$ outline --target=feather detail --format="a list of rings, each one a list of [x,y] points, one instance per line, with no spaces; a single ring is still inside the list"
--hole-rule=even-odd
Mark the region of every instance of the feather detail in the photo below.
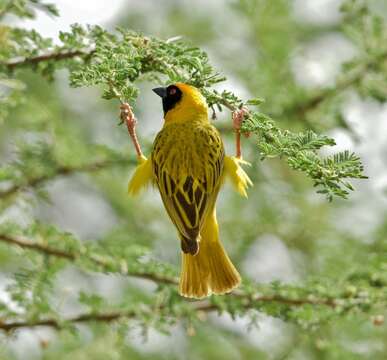
[[[229,293],[240,284],[241,278],[238,272],[232,263],[219,239],[219,232],[215,208],[206,218],[201,233],[202,236],[198,253],[194,256],[188,253],[182,253],[182,269],[180,279],[179,291],[181,295],[190,298],[200,299],[213,294],[222,294]]]
[[[128,184],[128,192],[130,196],[135,196],[143,189],[152,182],[152,178],[153,178],[151,161],[144,156],[140,156],[137,160],[138,160],[138,164]]]
[[[154,140],[151,158],[153,179],[158,188],[167,213],[178,231],[181,242],[182,256],[182,268],[179,291],[182,296],[197,298],[202,298],[211,294],[225,294],[239,285],[241,278],[228,256],[219,239],[218,225],[216,220],[215,203],[224,178],[228,175],[240,194],[247,197],[246,188],[253,184],[240,166],[245,161],[232,157],[225,157],[224,146],[218,130],[209,121],[206,101],[199,90],[184,84],[178,83],[174,85],[183,93],[180,99],[172,108],[166,109],[164,126]],[[146,175],[148,171],[148,161],[138,167],[129,187],[130,192],[135,192],[142,187],[147,176],[141,175],[140,166],[146,166]],[[136,181],[137,176],[142,182]]]
[[[232,156],[225,156],[224,163],[224,168],[226,177],[230,179],[232,184],[237,192],[242,196],[247,198],[247,191],[246,193],[247,188],[252,186],[253,184],[246,172],[245,172],[241,166],[241,164],[250,166],[251,164],[239,158]]]
[[[213,210],[222,181],[224,154],[223,142],[216,128],[209,124],[207,118],[199,118],[195,121],[181,122],[171,122],[163,127],[155,139],[151,158],[153,169],[154,179],[159,189],[161,197],[169,216],[179,232],[183,252],[195,255],[199,248],[200,231],[208,213]]]

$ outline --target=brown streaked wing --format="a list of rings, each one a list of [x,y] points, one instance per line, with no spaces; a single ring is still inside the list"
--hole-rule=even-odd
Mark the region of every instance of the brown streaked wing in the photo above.
[[[206,150],[202,155],[203,161],[207,164],[204,179],[195,178],[194,175],[187,176],[183,185],[177,186],[178,179],[174,179],[168,174],[167,157],[159,152],[166,151],[164,147],[166,144],[160,133],[156,138],[152,155],[153,170],[158,187],[165,207],[172,221],[177,228],[182,238],[182,247],[184,252],[191,252],[186,249],[194,249],[192,242],[197,240],[207,212],[213,208],[220,186],[220,181],[222,173],[224,157],[224,151],[222,142],[219,135],[215,129],[211,127],[214,131],[203,135],[209,135],[202,140],[206,144],[201,148]]]

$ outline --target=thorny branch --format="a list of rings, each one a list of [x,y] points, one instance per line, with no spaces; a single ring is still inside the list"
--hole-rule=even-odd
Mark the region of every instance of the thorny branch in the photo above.
[[[38,243],[18,236],[13,236],[5,234],[0,234],[0,242],[6,243],[10,245],[21,247],[21,248],[35,251],[45,255],[63,259],[70,261],[76,261],[79,257],[84,256],[88,257],[90,261],[99,266],[108,270],[109,265],[107,261],[100,257],[95,256],[82,253],[77,253],[51,247],[42,243]],[[129,276],[141,278],[151,280],[155,282],[166,284],[177,284],[177,279],[172,277],[168,277],[163,275],[155,274],[144,272],[132,272],[128,273],[123,271],[122,273]]]
[[[14,194],[25,189],[36,187],[47,181],[48,181],[58,176],[67,176],[77,172],[94,172],[100,170],[109,166],[124,164],[134,164],[136,160],[132,159],[125,160],[124,159],[118,160],[97,161],[93,163],[84,165],[70,167],[68,166],[62,166],[57,168],[55,172],[28,179],[26,182],[20,184],[16,184],[3,191],[0,191],[0,199],[5,199]]]
[[[337,93],[337,91],[343,91],[360,81],[368,69],[372,68],[374,65],[387,58],[387,53],[383,53],[378,56],[366,62],[352,75],[342,80],[337,82],[335,86],[324,89],[308,99],[304,102],[294,104],[282,110],[282,114],[286,116],[296,115],[304,117],[306,113],[318,107],[324,101]],[[2,64],[6,66],[9,70],[13,70],[19,67],[23,67],[29,65],[35,65],[41,62],[52,61],[50,60],[57,61],[69,59],[79,56],[84,57],[91,57],[95,51],[93,48],[88,51],[86,50],[81,50],[65,52],[54,52],[32,57],[14,59]],[[221,97],[218,98],[219,103],[227,108],[231,111],[235,111],[237,109],[226,100]]]
[[[61,320],[50,318],[31,321],[0,322],[0,330],[10,331],[22,328],[32,328],[42,326],[51,327],[56,329],[60,329],[66,324],[72,323],[72,324],[88,322],[101,322],[108,323],[122,319],[133,319],[138,317],[139,313],[138,311],[115,311],[117,312],[95,313],[88,313]],[[288,299],[277,296],[256,296],[251,299],[244,295],[239,295],[233,293],[225,296],[243,296],[245,301],[243,305],[244,308],[248,308],[253,307],[254,303],[261,302],[277,302],[292,306],[301,306],[306,304],[330,306],[334,308],[336,305],[334,301],[329,299],[325,300],[293,299]],[[191,304],[192,310],[198,313],[206,313],[214,311],[222,311],[221,307],[206,300]],[[149,309],[150,314],[151,313],[163,311],[167,306],[162,304],[155,308]]]
[[[70,59],[78,56],[83,57],[90,57],[95,52],[94,48],[88,51],[86,50],[80,50],[64,52],[54,52],[40,55],[32,57],[19,58],[13,59],[7,62],[0,64],[6,66],[9,70],[13,70],[17,68],[26,66],[31,65],[36,65],[42,62],[53,61],[57,61]]]
[[[110,322],[124,318],[135,318],[139,312],[128,312],[116,311],[118,312],[96,313],[88,313],[66,319],[60,320],[52,318],[30,321],[0,322],[0,330],[10,331],[15,329],[29,327],[47,326],[59,329],[66,323],[75,323],[96,321],[99,322]],[[336,308],[337,304],[335,299],[327,298],[289,298],[278,295],[254,295],[248,294],[239,289],[226,296],[234,297],[241,300],[243,308],[253,308],[259,303],[278,303],[294,307],[306,305],[326,306],[332,308]],[[0,241],[7,243],[7,244],[38,252],[46,255],[64,259],[68,261],[75,261],[81,255],[64,250],[58,249],[39,243],[34,242],[24,238],[0,234]],[[150,280],[158,284],[177,285],[177,279],[153,273],[139,273],[133,272],[126,275]],[[223,311],[220,305],[204,300],[192,303],[192,310],[198,312]],[[107,264],[104,259],[90,256],[90,260],[100,266],[104,266]],[[157,310],[163,310],[165,306],[161,304]]]

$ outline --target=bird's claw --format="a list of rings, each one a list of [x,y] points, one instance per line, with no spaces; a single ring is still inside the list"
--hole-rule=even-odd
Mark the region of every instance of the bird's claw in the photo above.
[[[139,158],[143,157],[140,145],[138,141],[135,129],[135,127],[137,123],[137,119],[136,119],[131,107],[128,103],[122,103],[120,106],[120,115],[121,123],[119,124],[126,123],[129,135],[131,138],[135,147],[138,158]]]
[[[128,103],[122,103],[120,107],[120,117],[121,121],[119,125],[126,123],[128,130],[133,130],[135,127],[137,123],[137,119],[135,117],[131,107]]]
[[[236,132],[240,132],[241,126],[245,115],[248,114],[248,110],[245,108],[243,107],[239,109],[234,111],[233,111],[232,115],[233,127]],[[246,133],[243,133],[245,137],[249,137],[250,135],[250,133],[248,132],[244,132]]]

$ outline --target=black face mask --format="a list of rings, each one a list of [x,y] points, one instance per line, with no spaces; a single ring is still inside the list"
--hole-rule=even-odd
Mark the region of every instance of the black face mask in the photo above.
[[[164,116],[165,116],[167,112],[173,108],[181,99],[182,97],[182,93],[180,89],[176,86],[175,85],[171,85],[167,87],[168,88],[162,87],[152,89],[154,92],[162,98],[163,108],[164,112]]]

